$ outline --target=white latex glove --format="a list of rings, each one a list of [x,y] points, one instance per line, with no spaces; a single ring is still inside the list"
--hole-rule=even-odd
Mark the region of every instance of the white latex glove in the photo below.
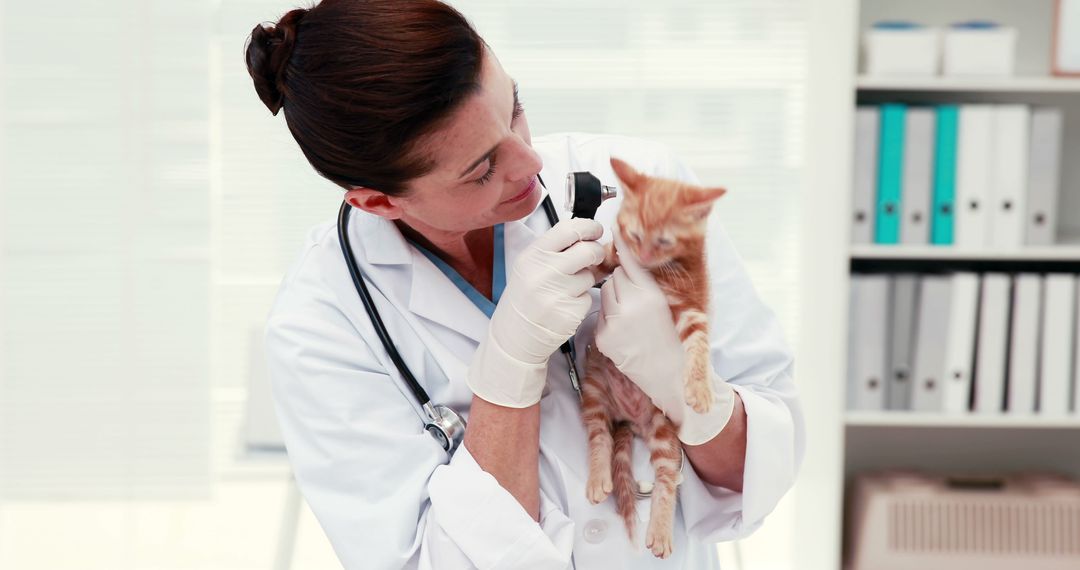
[[[616,230],[613,235],[621,264],[602,287],[600,317],[595,338],[596,347],[613,362],[618,369],[639,387],[679,428],[678,438],[685,444],[698,445],[705,443],[721,432],[733,413],[735,398],[734,390],[709,367],[713,382],[713,401],[708,412],[701,414],[694,411],[686,402],[683,380],[686,361],[686,352],[676,330],[667,298],[651,274],[641,266]]]
[[[537,239],[516,259],[501,297],[491,318],[487,336],[480,344],[469,367],[467,383],[474,394],[487,401],[507,407],[524,408],[539,402],[545,385],[548,359],[577,329],[591,307],[592,297],[587,293],[595,282],[591,268],[604,259],[603,247],[595,241],[603,234],[603,225],[590,219],[574,218],[561,221]]]

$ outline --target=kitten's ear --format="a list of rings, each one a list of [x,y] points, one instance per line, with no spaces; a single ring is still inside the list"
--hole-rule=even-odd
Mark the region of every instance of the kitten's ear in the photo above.
[[[698,193],[698,197],[697,202],[711,202],[726,194],[726,189],[721,187],[710,187],[701,189]]]
[[[623,183],[628,192],[634,192],[644,176],[624,161],[615,157],[610,157],[610,163],[616,175]]]
[[[687,203],[686,212],[695,220],[701,220],[708,217],[711,211],[712,207],[714,201],[726,193],[726,189],[719,187],[700,188]]]

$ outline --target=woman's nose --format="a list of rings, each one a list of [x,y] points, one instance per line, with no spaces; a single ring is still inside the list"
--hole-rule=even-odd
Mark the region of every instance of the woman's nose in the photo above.
[[[513,147],[509,149],[511,167],[507,170],[508,179],[512,181],[518,181],[526,179],[534,175],[539,172],[543,165],[542,157],[520,136],[516,136],[508,143]]]

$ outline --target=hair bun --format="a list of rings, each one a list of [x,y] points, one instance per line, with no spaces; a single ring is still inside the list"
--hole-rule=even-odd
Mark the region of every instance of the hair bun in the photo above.
[[[296,28],[309,9],[297,8],[287,13],[275,24],[269,25],[259,24],[251,31],[246,48],[246,63],[249,74],[252,77],[257,94],[273,115],[277,115],[283,104],[285,95],[282,89],[286,66],[292,53],[296,40]]]

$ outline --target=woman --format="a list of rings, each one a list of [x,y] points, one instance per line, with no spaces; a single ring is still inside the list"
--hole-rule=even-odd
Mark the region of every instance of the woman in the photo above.
[[[423,429],[422,415],[381,344],[350,279],[332,221],[313,229],[299,259],[284,279],[267,324],[266,342],[276,406],[297,484],[346,568],[718,568],[715,543],[752,533],[792,484],[803,453],[802,417],[791,376],[793,362],[772,313],[757,298],[736,253],[723,234],[709,241],[717,272],[713,277],[712,356],[720,395],[729,394],[730,405],[698,422],[698,442],[686,439],[673,551],[662,560],[629,543],[610,498],[593,506],[586,498],[586,436],[560,345],[573,335],[581,370],[587,342],[632,353],[654,349],[675,333],[666,307],[656,302],[656,282],[618,270],[607,285],[638,292],[644,301],[607,302],[604,316],[622,315],[621,325],[594,331],[601,295],[590,287],[601,255],[598,240],[614,218],[618,200],[610,200],[592,220],[562,219],[552,228],[538,205],[548,192],[560,207],[563,193],[542,185],[564,180],[568,171],[589,170],[608,183],[616,180],[607,161],[613,153],[647,172],[697,182],[692,173],[660,145],[622,137],[569,134],[532,138],[514,81],[461,14],[436,0],[325,0],[311,9],[292,10],[274,25],[254,28],[245,57],[258,95],[274,115],[283,108],[287,125],[315,170],[346,190],[343,197],[354,209],[347,231],[357,260],[398,351],[432,398],[468,418],[464,441],[451,456]],[[649,452],[636,441],[634,473],[649,478]],[[650,502],[641,501],[637,511],[647,521]]]

